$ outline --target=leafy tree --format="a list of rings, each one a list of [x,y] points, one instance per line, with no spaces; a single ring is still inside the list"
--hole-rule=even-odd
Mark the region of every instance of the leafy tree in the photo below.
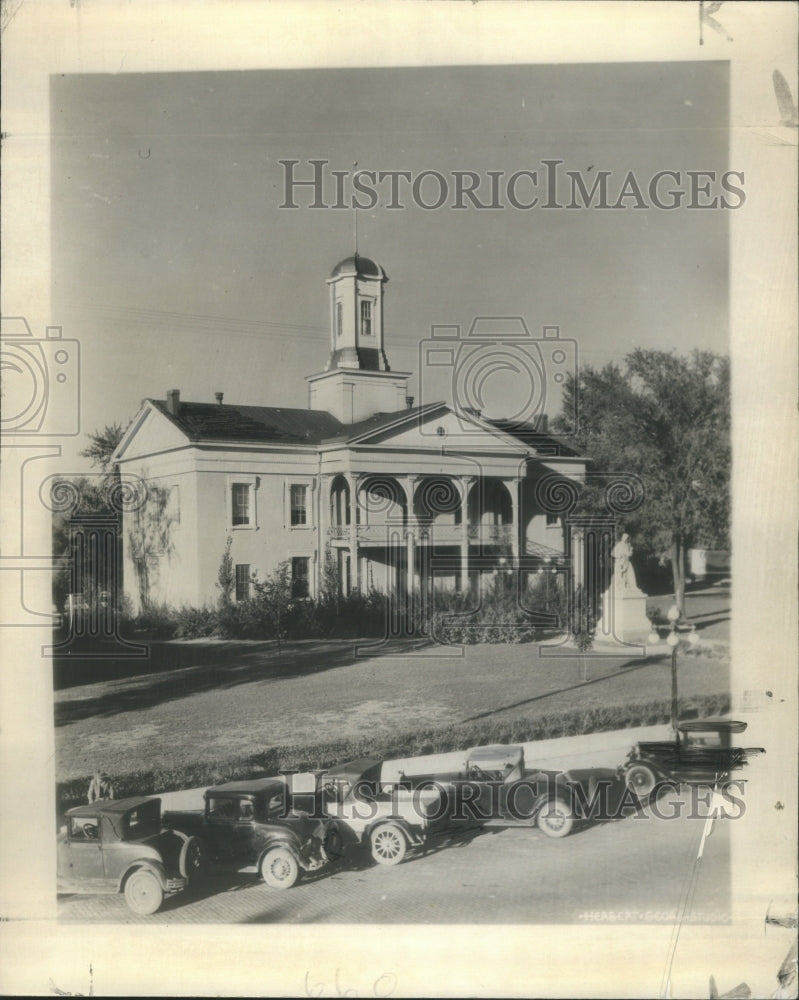
[[[219,566],[216,586],[220,591],[219,605],[224,608],[230,605],[232,601],[235,585],[235,572],[233,560],[231,552],[232,542],[232,535],[228,535],[226,541],[225,548]]]
[[[113,588],[114,584],[101,570],[97,580],[98,568],[86,547],[76,546],[73,552],[72,526],[73,518],[80,515],[99,514],[115,518],[117,531],[121,531],[121,518],[118,511],[110,501],[110,490],[119,479],[118,471],[112,466],[111,457],[124,432],[120,423],[113,423],[88,435],[88,445],[78,454],[90,460],[93,467],[99,467],[101,474],[57,477],[50,486],[51,497],[68,499],[61,510],[56,509],[52,518],[52,552],[62,562],[53,575],[53,600],[57,607],[62,608],[75,579],[79,580],[85,600],[92,601],[99,592]]]
[[[124,435],[124,430],[120,423],[107,424],[103,429],[89,434],[89,445],[79,453],[82,457],[90,459],[92,466],[99,466],[104,475],[112,472],[112,455]]]
[[[685,553],[690,547],[727,547],[729,543],[731,462],[729,359],[709,351],[694,351],[688,358],[664,351],[636,349],[625,357],[622,367],[611,363],[600,369],[586,367],[566,382],[563,413],[554,426],[590,457],[594,468],[608,473],[634,473],[644,481],[644,503],[629,515],[623,527],[630,534],[637,548],[671,563],[675,599],[682,615],[684,611]],[[583,510],[599,509],[602,485],[593,486],[590,478],[581,503]],[[577,421],[565,415],[578,413]]]
[[[273,572],[263,581],[259,581],[254,574],[252,580],[254,592],[253,603],[258,607],[262,619],[271,634],[277,639],[279,649],[282,640],[287,636],[287,620],[293,605],[291,586],[290,565],[286,560],[278,564]]]

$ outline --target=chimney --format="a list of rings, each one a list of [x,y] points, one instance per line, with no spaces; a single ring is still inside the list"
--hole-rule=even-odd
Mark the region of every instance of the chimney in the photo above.
[[[215,395],[216,402],[220,405],[222,405],[223,399],[223,392],[216,392]]]
[[[546,433],[548,432],[548,414],[541,414],[539,418],[538,424],[538,428],[539,432]]]
[[[166,398],[166,403],[167,411],[173,416],[177,416],[180,405],[180,389],[172,389],[167,391]]]
[[[405,399],[407,409],[412,409],[414,404],[414,396],[406,396]]]

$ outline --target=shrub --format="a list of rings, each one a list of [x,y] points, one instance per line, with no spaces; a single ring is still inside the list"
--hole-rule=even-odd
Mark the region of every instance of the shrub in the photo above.
[[[494,743],[524,742],[667,723],[670,718],[670,700],[576,709],[542,716],[428,727],[399,734],[379,734],[305,746],[274,746],[243,756],[112,776],[116,797],[158,794],[162,792],[208,786],[231,780],[277,775],[282,771],[322,769],[359,757],[374,757],[385,760],[461,750]],[[708,717],[727,713],[730,708],[730,697],[722,694],[692,697],[680,703],[680,716]],[[59,815],[72,806],[85,801],[90,775],[57,784],[57,810]]]
[[[175,628],[174,637],[186,639],[203,638],[217,634],[219,627],[219,612],[214,608],[206,606],[199,607],[183,606],[175,612]]]

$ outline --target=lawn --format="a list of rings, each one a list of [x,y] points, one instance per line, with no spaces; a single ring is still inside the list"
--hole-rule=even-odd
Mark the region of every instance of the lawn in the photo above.
[[[63,687],[55,693],[57,780],[84,777],[100,765],[115,776],[146,768],[213,762],[279,745],[301,745],[472,722],[537,717],[572,709],[633,705],[670,698],[670,660],[665,646],[651,658],[604,656],[547,656],[537,644],[464,646],[463,656],[451,655],[452,649],[399,641],[359,652],[351,641],[304,641],[284,643],[279,650],[275,642],[224,642],[205,640],[153,644],[151,660],[141,665],[132,660],[99,681]],[[679,674],[681,699],[729,691],[729,664],[726,641],[719,637],[727,604],[707,611],[704,650],[696,655],[681,648]]]

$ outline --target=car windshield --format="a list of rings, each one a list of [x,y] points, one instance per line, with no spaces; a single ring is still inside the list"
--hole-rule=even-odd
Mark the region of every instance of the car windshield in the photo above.
[[[696,747],[720,747],[722,744],[721,732],[709,730],[707,731],[685,731],[684,736],[685,744]]]

